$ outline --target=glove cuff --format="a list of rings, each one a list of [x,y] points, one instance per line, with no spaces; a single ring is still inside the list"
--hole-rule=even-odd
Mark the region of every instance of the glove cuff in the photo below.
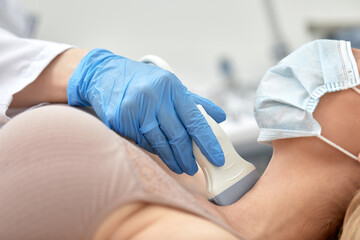
[[[113,53],[107,50],[103,49],[93,49],[82,59],[69,79],[67,88],[67,92],[68,104],[74,106],[89,106],[91,105],[88,94],[89,92],[89,87],[91,83],[92,78],[96,69],[96,66],[109,56],[113,55]]]

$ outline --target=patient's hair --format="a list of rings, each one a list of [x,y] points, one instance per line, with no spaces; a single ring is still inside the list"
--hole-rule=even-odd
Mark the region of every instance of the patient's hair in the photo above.
[[[346,212],[346,214],[344,220],[343,228],[342,233],[340,240],[347,240],[360,239],[360,191],[358,191],[354,198],[352,200]]]

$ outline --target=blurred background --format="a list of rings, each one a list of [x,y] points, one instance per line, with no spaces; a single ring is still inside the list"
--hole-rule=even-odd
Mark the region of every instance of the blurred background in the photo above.
[[[105,48],[124,56],[136,60],[147,54],[155,54],[165,59],[172,67],[179,78],[190,90],[210,99],[221,106],[227,114],[227,121],[222,125],[240,154],[257,165],[260,171],[264,170],[272,152],[271,147],[256,143],[258,129],[253,116],[253,99],[257,85],[268,68],[275,64],[283,57],[303,44],[317,38],[343,39],[352,41],[352,46],[360,48],[360,0],[250,0],[133,0],[129,1],[119,0],[20,0],[15,4],[9,4],[10,0],[0,0],[0,8],[8,18],[19,18],[20,13],[10,14],[15,9],[20,10],[25,23],[18,21],[17,34],[47,40],[71,44],[83,49]],[[7,9],[1,7],[7,3]],[[12,24],[8,19],[8,27]]]

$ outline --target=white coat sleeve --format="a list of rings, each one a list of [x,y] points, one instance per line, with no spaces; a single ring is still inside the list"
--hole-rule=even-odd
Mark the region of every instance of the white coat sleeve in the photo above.
[[[6,112],[12,100],[12,96],[16,93],[20,91],[35,80],[51,61],[58,55],[67,49],[71,48],[72,46],[64,44],[32,39],[20,38],[1,28],[0,29],[0,125],[6,123],[9,119]]]

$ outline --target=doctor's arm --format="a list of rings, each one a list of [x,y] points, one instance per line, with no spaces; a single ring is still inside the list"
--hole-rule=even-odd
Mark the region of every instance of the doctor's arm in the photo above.
[[[67,50],[56,57],[41,73],[36,79],[35,81],[30,84],[22,90],[14,95],[10,107],[13,108],[18,108],[29,107],[43,102],[58,103],[67,103],[67,87],[69,79],[71,75],[81,60],[88,52],[88,50],[78,49],[71,49]]]

